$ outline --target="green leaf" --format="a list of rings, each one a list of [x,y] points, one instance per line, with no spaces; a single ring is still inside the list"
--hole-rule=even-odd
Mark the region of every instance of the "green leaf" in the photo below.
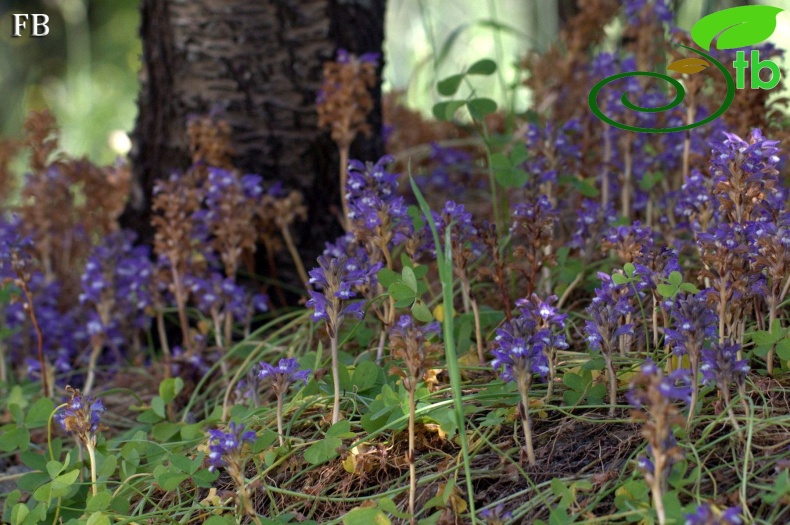
[[[683,280],[681,273],[677,271],[672,271],[669,276],[668,279],[669,284],[673,285],[675,287],[679,287]]]
[[[358,507],[348,512],[343,518],[343,525],[391,525],[391,521],[380,509],[373,507]]]
[[[432,111],[435,118],[441,121],[447,121],[451,120],[458,109],[465,105],[465,101],[453,100],[440,102],[433,106]]]
[[[511,163],[509,158],[503,153],[493,153],[490,157],[490,165],[492,169],[497,170],[510,169],[513,167]]]
[[[87,521],[86,525],[111,525],[109,517],[105,514],[101,512],[96,512],[89,517]]]
[[[573,407],[579,403],[584,394],[583,392],[574,390],[567,390],[563,392],[563,401],[566,406]]]
[[[376,385],[381,369],[374,363],[370,361],[363,361],[357,365],[352,376],[352,384],[358,392],[364,392],[371,389]]]
[[[112,497],[111,493],[107,491],[102,491],[93,496],[89,497],[87,501],[86,510],[88,512],[95,512],[103,510],[109,507]]]
[[[463,74],[456,74],[448,77],[438,82],[437,89],[440,95],[445,96],[452,96],[456,93],[459,88],[462,81],[465,75]]]
[[[790,338],[785,338],[780,341],[776,344],[775,351],[777,356],[783,360],[790,360]]]
[[[623,266],[625,274],[629,277],[633,277],[635,272],[635,268],[634,264],[629,262],[630,263],[625,263],[624,268]]]
[[[213,515],[205,521],[203,525],[232,525],[237,522],[230,516],[225,516]]]
[[[64,474],[60,475],[53,480],[52,483],[53,490],[55,491],[69,487],[73,485],[79,475],[79,469],[74,469]]]
[[[520,142],[513,147],[508,157],[510,164],[515,167],[521,164],[527,160],[529,156],[529,153],[524,143]]]
[[[157,482],[161,487],[164,491],[170,491],[175,489],[184,481],[190,477],[190,475],[183,473],[170,471],[163,473],[158,477],[156,478]]]
[[[588,383],[579,375],[575,373],[571,372],[566,372],[563,376],[563,383],[570,388],[577,391],[582,392],[584,391]]]
[[[416,284],[414,289],[405,284],[400,282],[397,282],[389,286],[388,291],[396,301],[409,301],[409,304],[415,299],[416,295]]]
[[[277,439],[277,433],[270,429],[265,429],[261,435],[256,440],[251,447],[251,452],[255,454],[259,453],[267,449],[274,444]]]
[[[477,120],[482,120],[487,115],[496,112],[497,108],[497,104],[494,100],[487,98],[477,98],[469,100],[466,104],[468,109],[472,117]]]
[[[156,415],[163,419],[166,417],[165,408],[165,402],[162,397],[154,396],[151,402],[151,407]]]
[[[584,196],[591,198],[597,197],[600,193],[599,191],[592,182],[585,179],[580,179],[573,177],[569,179],[570,185],[580,192]]]
[[[207,469],[202,469],[197,471],[192,475],[192,479],[198,487],[205,488],[210,488],[219,476],[219,471],[216,470],[210,473]]]
[[[513,168],[501,170],[495,170],[495,180],[504,188],[519,188],[524,186],[528,179],[528,175],[524,170]]]
[[[699,20],[692,28],[691,35],[695,43],[708,52],[715,37],[719,36],[716,46],[717,49],[731,49],[749,46],[762,42],[771,36],[776,28],[776,17],[783,9],[764,5],[748,5],[721,10],[706,16]]]
[[[7,452],[11,452],[18,449],[21,450],[27,450],[29,443],[29,431],[24,427],[11,424],[0,428],[0,451]]]
[[[613,273],[611,277],[613,282],[618,285],[622,285],[627,283],[629,282],[628,278],[624,275],[620,273]]]
[[[347,420],[341,420],[331,426],[327,431],[326,435],[327,437],[348,438],[352,438],[356,435],[350,431],[350,422]]]
[[[380,270],[377,274],[377,278],[379,282],[384,288],[388,288],[393,284],[399,281],[401,277],[398,273],[390,269],[385,267]]]
[[[342,439],[327,436],[326,438],[316,442],[306,449],[304,453],[304,460],[313,465],[318,465],[326,462],[338,456],[337,449],[342,446]]]
[[[184,387],[184,382],[179,376],[174,378],[169,378],[162,381],[159,386],[159,394],[166,404],[171,402],[181,391]]]
[[[427,274],[429,269],[428,265],[418,265],[413,267],[414,274],[417,279],[421,279],[425,277]]]
[[[481,59],[470,66],[466,73],[469,75],[476,75],[487,76],[491,75],[496,72],[497,66],[496,62],[490,59]]]
[[[657,284],[657,290],[660,295],[665,298],[670,298],[675,296],[677,292],[677,288],[671,285],[667,284]]]
[[[682,283],[679,287],[680,290],[693,295],[694,294],[699,293],[699,289],[697,287],[690,283]]]
[[[417,283],[415,274],[412,268],[405,266],[402,271],[402,277],[403,283],[411,289],[416,296],[417,290]]]
[[[782,337],[781,334],[773,334],[767,331],[757,331],[752,334],[752,338],[756,345],[761,346],[770,346],[777,342]]]
[[[54,410],[54,404],[52,400],[48,398],[39,398],[30,408],[25,419],[25,424],[27,428],[34,428],[43,427],[47,425],[50,416]]]
[[[402,512],[398,511],[397,507],[393,500],[387,497],[385,497],[378,500],[378,507],[384,511],[396,517],[403,519],[408,518],[410,514],[406,512]]]
[[[62,472],[65,467],[64,464],[56,460],[52,460],[46,463],[46,468],[47,472],[51,479],[55,479]]]
[[[411,311],[414,318],[423,323],[430,323],[433,319],[432,313],[422,300],[417,299],[412,306]]]

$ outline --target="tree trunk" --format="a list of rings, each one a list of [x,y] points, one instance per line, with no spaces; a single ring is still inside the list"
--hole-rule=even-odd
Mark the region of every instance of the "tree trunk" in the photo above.
[[[132,155],[136,188],[122,222],[139,233],[144,240],[151,240],[150,205],[154,181],[190,164],[185,130],[187,117],[219,109],[232,128],[232,144],[236,151],[236,165],[245,172],[262,174],[265,181],[282,180],[286,186],[302,190],[309,208],[309,222],[297,227],[297,239],[308,265],[323,248],[323,242],[340,232],[332,211],[340,206],[338,155],[327,131],[317,129],[315,99],[322,80],[322,62],[333,58],[338,47],[357,53],[382,51],[385,0],[169,0],[142,0],[143,67],[138,119],[134,130]],[[369,120],[375,135],[368,139],[360,136],[352,147],[352,158],[375,160],[382,154],[380,88],[374,94],[376,106]]]

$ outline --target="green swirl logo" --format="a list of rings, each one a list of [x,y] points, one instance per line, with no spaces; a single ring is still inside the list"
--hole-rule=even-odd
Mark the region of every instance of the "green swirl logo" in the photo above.
[[[615,120],[607,115],[600,109],[597,99],[600,92],[607,84],[625,78],[640,76],[658,78],[671,84],[675,91],[675,98],[667,104],[653,108],[636,105],[628,99],[627,93],[623,93],[620,99],[623,106],[629,110],[644,113],[653,113],[671,110],[681,104],[685,97],[685,90],[680,81],[665,74],[639,71],[622,73],[610,76],[598,82],[589,93],[588,100],[591,111],[606,124],[625,130],[644,133],[664,133],[684,131],[704,125],[718,118],[728,109],[734,99],[736,89],[744,89],[746,68],[751,66],[751,88],[770,89],[776,86],[781,78],[778,66],[770,60],[760,61],[758,51],[752,51],[749,62],[745,57],[745,51],[738,51],[733,65],[736,70],[737,82],[722,64],[706,53],[683,45],[678,45],[704,58],[685,58],[668,65],[666,69],[686,74],[694,74],[704,70],[712,63],[721,72],[727,84],[726,96],[717,110],[701,121],[679,126],[660,128],[633,126]],[[717,49],[731,49],[749,46],[762,42],[773,34],[776,27],[776,17],[783,9],[770,6],[752,5],[722,10],[700,19],[692,29],[691,36],[695,43],[708,52],[714,39],[718,36],[716,44]],[[772,75],[770,81],[763,81],[758,73],[765,68],[770,69]]]

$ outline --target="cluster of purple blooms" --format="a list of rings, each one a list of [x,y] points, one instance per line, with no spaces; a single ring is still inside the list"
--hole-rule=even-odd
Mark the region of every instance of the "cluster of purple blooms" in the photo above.
[[[279,396],[286,391],[291,385],[301,381],[305,384],[308,382],[312,371],[309,369],[301,369],[297,360],[292,358],[284,358],[279,361],[277,366],[264,362],[259,362],[261,369],[257,374],[258,379],[262,381],[267,380],[271,381],[273,391]]]
[[[79,297],[80,304],[88,307],[87,334],[92,337],[101,335],[107,338],[108,343],[116,348],[122,347],[132,331],[146,329],[150,323],[150,309],[152,305],[152,288],[153,268],[150,258],[150,250],[145,246],[134,246],[134,233],[120,231],[106,236],[89,257],[81,278],[82,292]]]
[[[411,221],[407,214],[407,206],[403,198],[397,194],[398,176],[387,171],[385,166],[394,161],[393,157],[386,155],[374,164],[351,160],[348,167],[348,179],[346,188],[350,222],[359,239],[378,236],[387,240],[387,249],[392,250],[396,246],[402,244],[412,233]]]
[[[63,409],[55,414],[54,419],[65,431],[74,434],[83,444],[90,445],[95,445],[96,438],[98,433],[101,429],[101,416],[106,410],[101,400],[88,396],[84,396],[77,391],[73,391],[72,397]]]
[[[364,310],[364,301],[346,302],[358,296],[353,287],[363,285],[368,281],[371,273],[370,269],[349,269],[346,258],[342,256],[338,258],[328,259],[323,255],[318,258],[319,267],[313,269],[309,272],[311,285],[322,291],[310,290],[311,299],[307,301],[307,306],[314,309],[313,320],[317,322],[323,320],[334,325],[339,325],[344,317],[349,316],[361,318]]]
[[[549,361],[553,350],[563,350],[569,348],[564,333],[566,314],[560,314],[552,304],[556,297],[552,297],[545,301],[541,301],[533,294],[532,298],[520,299],[516,304],[522,314],[504,323],[496,330],[495,347],[492,351],[494,358],[491,366],[496,370],[500,370],[500,376],[505,382],[522,381],[526,375],[536,375],[544,380],[551,370]]]
[[[611,355],[619,345],[619,338],[634,333],[633,323],[626,323],[625,320],[629,314],[635,313],[636,309],[631,303],[631,292],[628,286],[615,284],[610,275],[599,272],[598,276],[602,282],[601,286],[595,290],[595,296],[586,311],[592,319],[585,321],[584,331],[590,349]]]
[[[742,386],[746,376],[750,369],[748,359],[738,359],[739,345],[725,342],[721,344],[716,341],[711,347],[702,351],[702,361],[700,368],[704,383],[716,385],[720,390],[728,389],[730,385]]]
[[[745,522],[742,517],[742,511],[741,507],[732,507],[724,509],[717,517],[710,505],[705,503],[698,506],[694,513],[685,515],[685,525],[741,525]]]
[[[235,279],[222,276],[218,271],[213,271],[207,277],[186,276],[185,283],[195,298],[199,309],[204,313],[218,312],[222,310],[229,312],[235,319],[242,320],[249,318],[255,311],[262,312],[268,311],[268,298],[263,294],[255,293],[237,283]]]
[[[244,431],[244,424],[238,424],[231,422],[228,427],[228,431],[224,432],[218,429],[214,429],[208,430],[209,440],[208,444],[209,450],[208,458],[209,466],[209,471],[212,472],[221,467],[232,465],[236,467],[241,463],[242,450],[245,443],[254,443],[257,434],[253,431]]]

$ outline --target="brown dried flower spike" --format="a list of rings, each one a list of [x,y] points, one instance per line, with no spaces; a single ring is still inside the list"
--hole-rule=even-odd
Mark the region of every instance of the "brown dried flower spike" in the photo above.
[[[324,63],[324,81],[317,100],[318,126],[331,128],[331,137],[338,147],[340,154],[340,183],[344,216],[343,222],[348,232],[348,208],[345,195],[349,150],[351,144],[359,132],[369,137],[371,130],[366,120],[374,105],[370,91],[376,84],[377,55],[366,54],[359,57],[341,49],[338,53],[336,61]]]

